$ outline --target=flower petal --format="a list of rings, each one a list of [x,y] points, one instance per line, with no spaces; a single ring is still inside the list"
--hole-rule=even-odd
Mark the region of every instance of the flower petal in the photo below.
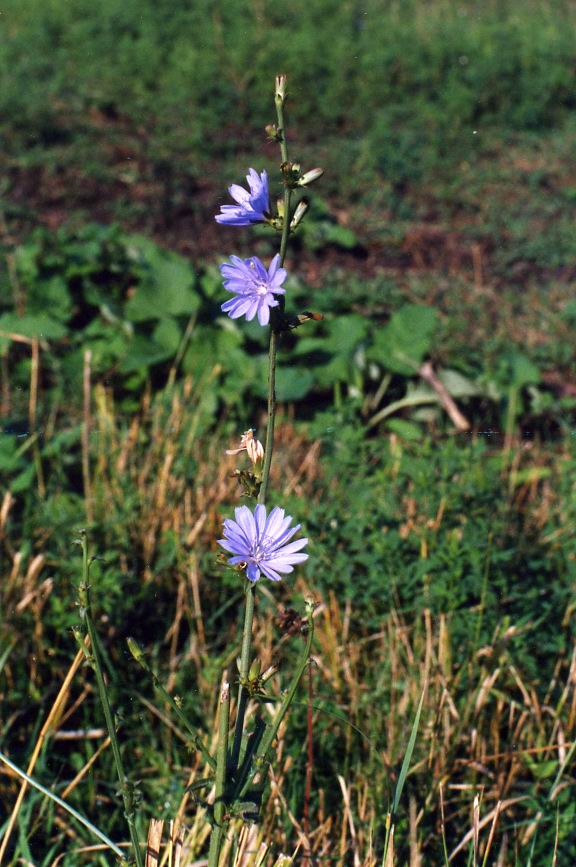
[[[255,509],[254,516],[257,534],[257,538],[259,541],[262,537],[266,524],[266,509],[264,505],[258,504]]]
[[[255,563],[249,563],[247,567],[247,575],[248,579],[252,582],[256,582],[260,577],[260,570]]]
[[[273,569],[266,563],[261,563],[260,566],[261,570],[266,577],[275,582],[281,581],[281,575]]]
[[[253,515],[249,508],[246,506],[242,506],[235,509],[235,515],[236,521],[248,540],[252,543],[256,540],[256,527]]]

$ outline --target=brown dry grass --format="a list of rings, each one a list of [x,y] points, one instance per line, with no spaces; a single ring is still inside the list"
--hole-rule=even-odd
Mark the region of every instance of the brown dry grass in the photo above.
[[[449,618],[426,611],[410,620],[393,608],[375,634],[352,634],[350,606],[299,579],[294,592],[315,598],[317,633],[313,673],[315,696],[325,696],[357,729],[315,710],[313,717],[314,741],[337,737],[348,772],[335,778],[332,785],[340,794],[335,809],[333,793],[319,787],[306,826],[284,797],[285,781],[293,769],[293,753],[285,724],[280,728],[269,803],[259,828],[234,823],[221,863],[242,867],[273,863],[272,853],[297,851],[296,863],[370,867],[382,864],[382,832],[387,819],[383,791],[395,784],[420,696],[425,693],[420,729],[401,823],[393,831],[385,867],[403,863],[416,867],[440,850],[440,839],[450,839],[449,859],[455,864],[473,846],[475,864],[487,864],[489,854],[500,867],[513,863],[515,849],[525,853],[541,817],[519,792],[529,783],[532,791],[554,801],[565,782],[560,773],[555,784],[531,779],[528,760],[553,761],[562,769],[571,755],[576,721],[576,653],[557,659],[554,680],[543,699],[522,678],[506,649],[518,628],[512,624],[501,630],[465,664],[455,665]],[[194,669],[202,704],[213,708],[213,681],[205,675],[207,632],[204,582],[195,548],[213,544],[224,505],[236,499],[233,460],[223,456],[219,438],[201,438],[203,389],[188,379],[161,403],[148,399],[128,427],[118,418],[109,393],[99,386],[94,390],[90,432],[93,449],[87,469],[94,522],[122,507],[125,483],[141,493],[129,533],[143,561],[142,582],[155,581],[152,565],[160,542],[168,531],[185,540],[181,565],[175,574],[174,615],[161,639],[168,650],[166,671],[168,691],[175,689],[177,672],[185,665]],[[12,563],[1,593],[8,608],[31,612],[34,624],[29,640],[29,681],[40,688],[37,667],[47,653],[43,635],[43,608],[53,587],[40,552],[24,567],[25,553],[12,545],[7,528],[14,498],[7,492],[0,514],[4,548]],[[310,443],[288,423],[280,427],[274,484],[310,497],[319,478],[318,443]],[[200,864],[208,833],[205,812],[186,791],[173,817],[174,827],[159,864],[186,867]],[[43,743],[66,736],[66,722],[92,692],[90,671],[82,668],[66,681],[66,698],[59,693],[32,753],[31,764]],[[255,649],[266,666],[279,655],[275,620],[282,607],[264,587],[269,605],[256,621]],[[187,740],[161,705],[148,705],[167,727],[168,736]],[[77,832],[57,813],[56,825],[66,833],[71,851],[83,851]],[[17,797],[19,781],[3,771],[2,787],[5,803]],[[80,770],[66,792],[74,790],[108,744],[100,733],[98,754]],[[202,762],[194,758],[186,769],[186,786],[207,775]],[[180,468],[190,454],[200,455],[198,476],[190,480]],[[378,744],[368,745],[359,732],[379,733]],[[4,672],[9,689],[15,675],[8,660]],[[407,500],[406,527],[417,520]],[[515,832],[508,830],[513,821],[526,823]],[[398,860],[393,846],[407,854]],[[174,839],[181,836],[176,860]]]

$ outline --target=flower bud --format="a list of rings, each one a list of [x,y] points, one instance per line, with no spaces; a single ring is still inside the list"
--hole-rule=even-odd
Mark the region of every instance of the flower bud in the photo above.
[[[275,85],[275,100],[281,104],[283,104],[286,98],[286,82],[287,78],[285,74],[280,75],[276,76]]]
[[[320,167],[317,167],[313,169],[308,171],[301,176],[297,182],[299,186],[307,186],[313,183],[318,179],[324,174],[324,169]]]
[[[249,681],[255,681],[259,678],[261,670],[261,663],[259,659],[255,659],[252,663],[249,672]]]
[[[144,658],[144,654],[142,649],[135,640],[130,636],[127,640],[128,649],[135,660],[140,663]]]
[[[308,201],[303,198],[298,204],[296,208],[289,227],[293,230],[296,229],[299,224],[302,220],[309,206]]]

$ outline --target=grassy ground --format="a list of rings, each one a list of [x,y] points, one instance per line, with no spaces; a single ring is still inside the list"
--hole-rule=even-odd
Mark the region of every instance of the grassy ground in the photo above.
[[[262,423],[265,346],[257,329],[223,324],[217,262],[230,253],[270,256],[275,248],[264,234],[226,233],[212,221],[226,187],[252,165],[274,169],[275,153],[263,140],[271,78],[281,68],[290,74],[293,155],[328,169],[290,254],[290,304],[322,311],[326,320],[306,325],[281,353],[281,420],[272,487],[312,538],[310,559],[295,582],[259,593],[256,641],[262,660],[278,665],[274,694],[284,687],[301,638],[287,634],[284,611],[310,595],[317,601],[313,675],[313,762],[308,758],[306,689],[281,735],[262,826],[242,830],[236,865],[252,863],[242,852],[269,843],[272,852],[300,850],[323,863],[371,867],[382,862],[385,820],[420,696],[425,694],[418,739],[395,828],[395,863],[552,866],[574,864],[574,465],[574,143],[573,101],[574,5],[566,3],[291,4],[290,25],[278,4],[93,4],[29,1],[3,4],[0,62],[6,83],[0,99],[4,139],[2,244],[6,254],[0,290],[0,470],[5,481],[0,508],[0,749],[24,768],[37,747],[34,775],[119,840],[126,834],[91,669],[76,657],[77,529],[86,525],[99,559],[94,576],[98,621],[127,765],[143,794],[142,838],[152,816],[185,823],[185,867],[205,854],[204,809],[187,786],[206,775],[180,724],[127,654],[125,640],[132,634],[195,725],[212,719],[221,673],[237,654],[242,589],[216,556],[221,519],[239,499],[233,461],[222,454],[242,430]],[[29,791],[18,812],[6,864],[111,864],[81,828],[39,794]],[[414,370],[401,365],[387,346],[407,314],[419,334],[434,319]],[[418,374],[424,359],[442,376],[470,427],[460,432]],[[0,766],[0,836],[14,805],[20,783]]]

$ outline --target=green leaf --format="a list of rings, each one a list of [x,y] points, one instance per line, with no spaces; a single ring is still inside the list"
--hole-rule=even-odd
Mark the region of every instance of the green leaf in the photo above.
[[[35,477],[35,468],[34,464],[30,464],[27,468],[20,473],[10,484],[10,490],[15,494],[28,490],[33,484]]]
[[[6,313],[0,317],[0,331],[15,333],[28,338],[40,338],[57,340],[63,338],[67,333],[67,329],[59,322],[58,322],[46,313],[41,313],[34,315],[19,316],[13,313]],[[4,342],[9,338],[0,338]]]
[[[355,350],[359,344],[366,336],[368,329],[368,322],[364,317],[353,314],[348,315],[339,316],[330,322],[328,328],[329,333],[325,343],[326,348],[339,353],[349,353]]]
[[[386,423],[386,428],[397,434],[402,439],[415,442],[421,441],[423,436],[421,428],[417,425],[411,422],[401,419],[391,419]]]
[[[451,396],[455,398],[460,398],[476,396],[482,392],[478,385],[457,371],[452,369],[440,369],[438,372],[438,378],[443,384]]]
[[[44,315],[48,310],[51,317],[61,322],[66,322],[71,318],[73,311],[73,305],[67,285],[61,276],[55,275],[49,279],[35,282],[27,292],[27,309],[31,314]]]
[[[438,396],[432,389],[425,385],[417,385],[409,383],[404,397],[387,405],[383,409],[378,411],[367,423],[367,427],[371,428],[389,416],[400,410],[438,403]]]
[[[182,331],[178,324],[172,317],[161,320],[154,330],[152,337],[154,342],[167,350],[171,355],[175,355],[180,345],[182,337]]]
[[[167,316],[191,315],[198,310],[200,302],[199,296],[193,290],[195,275],[190,264],[181,256],[161,249],[154,243],[138,237],[131,237],[127,249],[128,254],[135,262],[141,279],[141,283],[126,304],[125,311],[127,318],[134,322],[161,319]]]
[[[146,370],[150,367],[171,357],[172,353],[164,347],[152,340],[141,335],[137,335],[130,344],[128,352],[120,364],[120,370],[124,373],[139,372]]]
[[[407,376],[414,375],[431,348],[437,324],[438,313],[432,308],[422,305],[406,305],[395,314],[384,328],[375,333],[374,343],[368,355],[389,370]]]
[[[405,782],[408,775],[410,764],[414,750],[424,699],[425,694],[425,690],[422,691],[415,717],[413,723],[411,732],[395,791],[392,807],[392,816],[396,815],[399,805]]]
[[[516,351],[512,351],[505,355],[500,364],[500,381],[507,386],[519,389],[529,384],[537,384],[540,380],[540,373],[538,369],[527,356],[520,352]]]

